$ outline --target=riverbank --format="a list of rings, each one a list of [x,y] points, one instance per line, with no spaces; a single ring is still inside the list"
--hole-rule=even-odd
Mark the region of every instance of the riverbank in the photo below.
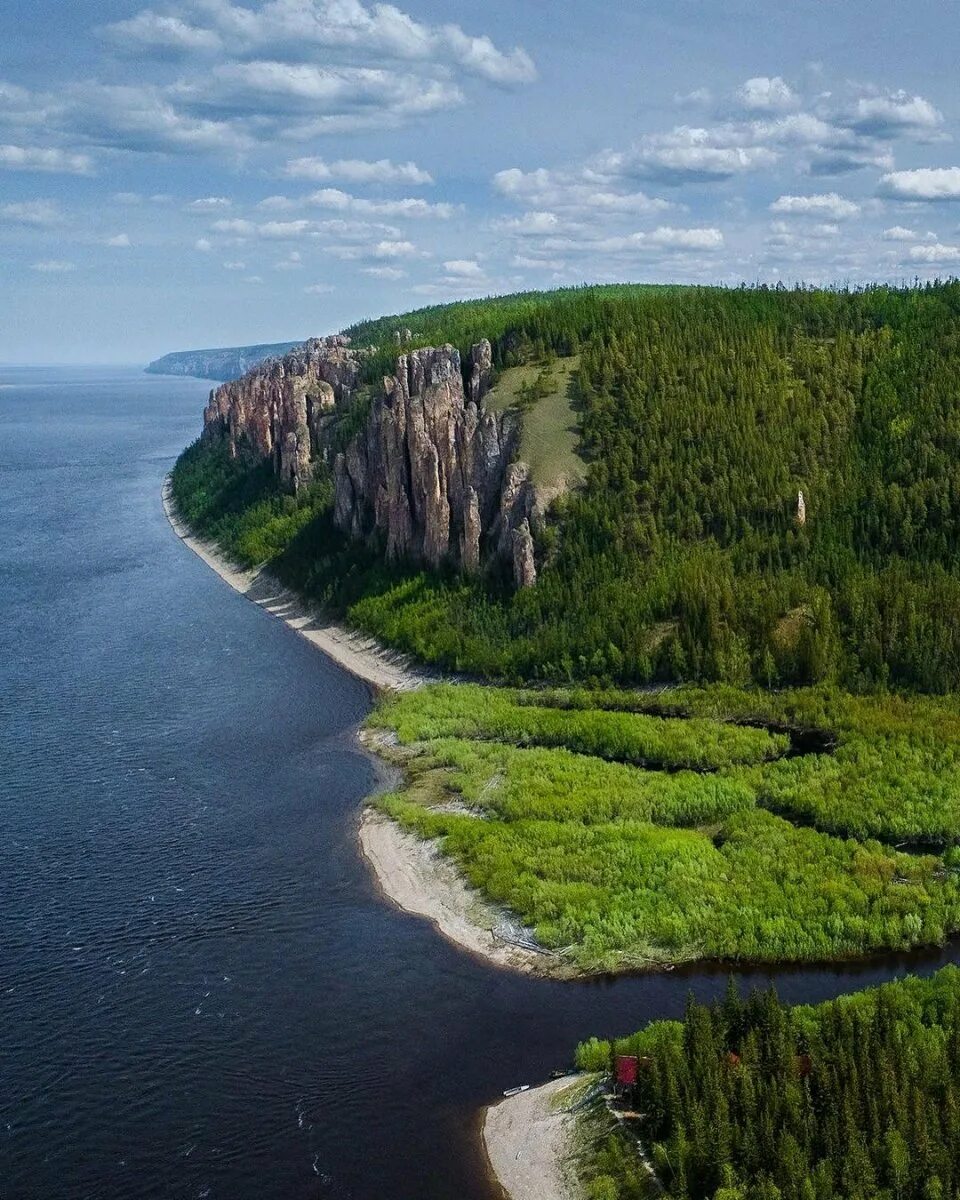
[[[227,583],[245,597],[285,623],[353,676],[378,689],[405,691],[423,686],[431,678],[427,674],[417,671],[404,656],[386,649],[376,642],[327,619],[309,606],[296,594],[281,584],[264,568],[245,569],[230,563],[215,544],[194,536],[178,517],[174,505],[170,480],[168,476],[163,483],[162,500],[165,514],[176,535]]]
[[[504,1099],[484,1111],[482,1134],[484,1147],[492,1173],[509,1200],[578,1200],[584,1190],[578,1182],[573,1161],[577,1146],[577,1118],[565,1101],[564,1092],[579,1090],[583,1076],[570,1075]]]
[[[481,957],[494,966],[542,976],[570,976],[570,967],[554,956],[528,949],[508,940],[513,932],[508,914],[488,904],[467,884],[453,863],[440,855],[434,842],[419,839],[370,806],[362,814],[359,832],[359,847],[384,896],[402,910],[431,920],[442,935],[467,952]],[[380,690],[409,691],[429,683],[433,676],[416,671],[405,658],[312,612],[296,594],[282,585],[265,569],[244,569],[231,564],[215,544],[193,535],[175,513],[169,478],[164,480],[162,499],[166,517],[177,536],[232,588],[285,623],[349,673]],[[389,762],[371,738],[360,736],[359,740],[381,767]]]
[[[382,893],[403,911],[430,919],[442,935],[463,950],[483,958],[494,966],[542,976],[568,977],[573,973],[566,961],[548,952],[528,948],[518,942],[528,936],[526,931],[519,930],[509,914],[488,903],[468,885],[452,861],[441,854],[435,842],[417,837],[374,808],[368,806],[362,815],[359,833],[359,843],[362,854],[372,869]]]

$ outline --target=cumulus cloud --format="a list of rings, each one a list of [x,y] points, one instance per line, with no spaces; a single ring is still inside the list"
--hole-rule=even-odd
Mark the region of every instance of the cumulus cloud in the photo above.
[[[960,246],[935,242],[912,245],[906,255],[906,261],[918,264],[953,264],[960,263]]]
[[[600,169],[623,176],[651,179],[666,185],[716,182],[773,165],[777,160],[778,154],[771,146],[750,143],[750,133],[730,126],[720,126],[710,129],[680,125],[668,133],[646,135],[632,151],[610,153],[601,160]]]
[[[570,213],[646,213],[662,211],[673,207],[665,199],[649,197],[645,192],[620,190],[617,180],[590,167],[565,171],[540,168],[526,172],[516,168],[501,170],[493,178],[494,187],[502,195],[539,211],[566,210]]]
[[[469,35],[457,24],[431,25],[419,22],[390,3],[365,6],[360,0],[275,0],[252,7],[242,7],[227,0],[194,0],[181,6],[181,15],[163,18],[148,8],[130,18],[107,26],[104,33],[112,43],[142,52],[152,49],[161,55],[177,52],[215,52],[248,57],[264,49],[282,50],[287,57],[315,58],[319,47],[331,53],[360,54],[455,68],[495,84],[510,85],[528,83],[536,79],[536,68],[529,54],[521,47],[505,50],[497,47],[488,35]]]
[[[960,199],[960,167],[946,167],[942,168],[921,168],[889,172],[880,179],[880,194],[896,199],[929,202]]]
[[[782,195],[770,205],[770,210],[775,213],[793,216],[798,215],[804,216],[808,215],[827,216],[839,219],[855,216],[861,211],[859,205],[841,196],[835,192],[821,194],[805,195]]]
[[[93,160],[88,154],[69,152],[56,148],[51,148],[5,144],[0,146],[0,168],[12,170],[88,175],[93,173]]]
[[[881,138],[893,138],[906,133],[923,136],[935,133],[943,123],[943,116],[929,101],[918,95],[911,96],[902,90],[884,95],[864,96],[859,98],[847,119],[849,124],[862,133]]]
[[[9,222],[34,227],[50,227],[60,224],[65,218],[56,203],[47,199],[36,199],[27,201],[8,203],[0,206],[0,218]]]
[[[109,247],[118,248],[130,248],[132,243],[128,233],[119,233],[106,238],[104,244]]]
[[[206,238],[198,238],[194,245],[196,250],[202,253],[209,253],[212,249],[212,243]]]
[[[290,63],[272,59],[231,62],[216,65],[211,72],[171,88],[171,96],[184,108],[195,113],[216,113],[219,117],[237,119],[257,117],[263,129],[276,128],[278,122],[291,121],[285,135],[303,139],[325,131],[347,130],[427,114],[462,103],[464,94],[453,82],[375,68]]]
[[[290,178],[300,178],[315,181],[339,180],[363,184],[369,183],[386,184],[401,183],[413,185],[430,184],[434,182],[432,176],[411,161],[404,163],[395,163],[388,159],[369,161],[356,159],[338,160],[329,163],[320,157],[301,157],[288,161],[283,173]]]
[[[333,293],[335,289],[334,285],[323,283],[317,283],[303,287],[303,291],[307,294],[318,295]]]
[[[752,111],[775,112],[786,110],[797,106],[799,98],[784,80],[779,76],[770,77],[760,76],[746,80],[737,91],[737,98],[745,108]]]
[[[443,261],[443,267],[448,275],[466,279],[475,279],[484,277],[484,272],[477,260],[456,259]]]
[[[883,230],[881,235],[884,240],[897,242],[908,241],[915,241],[918,236],[914,230],[901,226],[893,226]]]

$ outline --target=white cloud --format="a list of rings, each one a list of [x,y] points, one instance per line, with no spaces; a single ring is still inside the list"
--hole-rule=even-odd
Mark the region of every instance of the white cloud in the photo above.
[[[306,220],[296,220],[294,221],[282,222],[272,221],[261,224],[256,227],[256,232],[259,237],[271,240],[282,240],[302,237],[311,228],[311,223]]]
[[[45,199],[28,200],[0,205],[0,218],[13,223],[37,227],[50,227],[63,222],[63,215],[55,202]]]
[[[960,263],[960,246],[933,242],[935,243],[918,244],[911,246],[906,256],[908,262],[920,264],[949,264]]]
[[[782,195],[769,206],[771,212],[787,215],[814,215],[827,216],[839,219],[850,217],[860,213],[860,206],[834,192],[821,194],[805,195]]]
[[[902,90],[884,95],[862,97],[857,101],[848,122],[860,132],[882,138],[892,138],[903,134],[928,135],[939,129],[943,122],[942,114],[927,100],[917,95],[911,96]]]
[[[16,170],[84,175],[93,173],[93,160],[88,154],[69,152],[60,149],[6,144],[0,146],[0,168]]]
[[[406,240],[381,240],[371,249],[371,256],[376,258],[387,259],[411,257],[418,253],[414,244]]]
[[[403,270],[399,268],[387,266],[369,266],[359,268],[362,273],[376,278],[393,281],[405,278],[407,273]]]
[[[234,260],[223,261],[222,265],[225,270],[232,271],[242,271],[246,269],[246,263],[242,261]]]
[[[292,178],[301,178],[315,181],[340,180],[353,183],[373,183],[382,184],[403,183],[413,185],[432,184],[434,180],[430,174],[420,168],[413,162],[395,163],[388,159],[370,161],[355,159],[344,159],[328,162],[319,157],[302,157],[287,161],[283,174]]]
[[[305,198],[307,204],[336,211],[390,217],[431,218],[448,219],[455,211],[454,206],[448,203],[430,203],[419,198],[406,198],[376,201],[354,196],[339,189],[328,188],[317,191]]]
[[[207,238],[199,238],[195,243],[195,249],[202,253],[209,253],[212,249],[212,244]]]
[[[919,235],[913,230],[900,226],[892,226],[882,231],[882,239],[889,241],[915,241]]]
[[[559,209],[584,215],[594,213],[647,213],[667,210],[673,206],[661,198],[653,198],[640,191],[625,192],[617,190],[617,181],[588,167],[570,171],[559,171],[542,168],[525,172],[517,168],[502,170],[495,174],[493,180],[495,189],[506,197],[541,211]]]
[[[238,218],[224,218],[213,222],[211,228],[213,232],[240,237],[247,237],[256,233],[257,227],[254,223],[246,219]]]
[[[747,80],[737,91],[737,96],[741,104],[750,111],[773,112],[786,110],[796,106],[800,99],[780,76],[769,77],[759,76]]]
[[[922,168],[891,172],[881,177],[880,184],[881,194],[897,199],[919,201],[960,200],[960,167],[946,167],[944,168]]]
[[[41,260],[31,264],[31,269],[38,272],[48,274],[53,274],[68,273],[76,270],[76,264],[70,261],[64,260]]]
[[[265,130],[274,122],[296,118],[300,124],[288,125],[285,136],[307,138],[325,130],[360,128],[453,107],[464,101],[460,87],[449,81],[367,67],[333,66],[286,62],[269,59],[220,63],[208,74],[176,86],[171,95],[188,109],[198,112],[214,111],[230,117],[256,116]]]
[[[608,154],[603,161],[607,170],[614,174],[653,179],[669,185],[723,181],[739,175],[773,165],[778,159],[778,153],[767,145],[751,144],[750,132],[731,126],[719,126],[712,129],[680,126],[669,132],[645,136],[632,151]]]
[[[195,199],[186,205],[186,210],[192,213],[200,215],[223,211],[231,206],[232,202],[228,197],[220,196],[210,196]]]
[[[443,261],[443,267],[449,275],[466,279],[471,278],[475,279],[484,277],[484,271],[476,260],[455,259]]]
[[[105,239],[105,246],[117,248],[129,248],[131,244],[130,236],[126,233],[119,233]]]
[[[529,211],[519,217],[503,219],[497,223],[497,227],[505,232],[525,236],[540,236],[557,232],[561,227],[560,220],[555,213],[548,211]]]
[[[248,9],[224,0],[195,0],[184,7],[189,18],[164,18],[147,9],[129,19],[108,26],[106,32],[112,41],[141,51],[151,47],[162,54],[176,51],[218,51],[247,57],[263,49],[314,58],[319,47],[333,53],[387,57],[439,66],[449,64],[490,82],[503,85],[527,83],[536,78],[535,64],[524,49],[500,50],[487,35],[470,36],[454,23],[435,26],[420,23],[391,4],[364,5],[360,0],[273,0]]]
[[[644,238],[648,243],[655,246],[688,249],[715,249],[723,245],[724,240],[722,232],[715,227],[687,228],[659,227]]]
[[[317,283],[303,287],[304,293],[308,294],[319,295],[328,294],[335,291],[335,287],[331,284]]]
[[[162,51],[218,51],[221,47],[221,39],[214,30],[201,28],[175,16],[164,16],[147,9],[132,17],[104,27],[104,34],[116,45],[140,52],[146,47]]]

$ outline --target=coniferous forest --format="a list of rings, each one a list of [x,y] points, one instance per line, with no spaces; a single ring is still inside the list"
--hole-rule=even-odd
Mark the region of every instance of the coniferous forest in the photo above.
[[[495,678],[650,682],[688,679],[781,685],[836,680],[855,690],[886,685],[941,693],[958,687],[960,669],[960,283],[845,291],[626,287],[588,288],[451,305],[362,324],[348,331],[357,343],[379,346],[366,365],[371,380],[393,365],[392,329],[412,326],[415,344],[455,343],[464,353],[481,336],[491,337],[497,367],[579,355],[574,381],[586,484],[558,499],[537,545],[537,587],[516,594],[496,577],[474,581],[385,564],[376,547],[348,546],[332,528],[330,485],[322,479],[296,500],[278,496],[268,475],[255,465],[225,462],[217,448],[200,444],[184,455],[174,475],[175,495],[186,518],[249,562],[270,558],[288,580],[344,612],[359,627],[430,662]],[[797,522],[798,492],[804,493],[806,521]]]
[[[960,971],[950,966],[929,980],[911,978],[815,1006],[787,1007],[770,990],[741,999],[732,984],[722,1002],[707,1007],[691,999],[682,1022],[656,1022],[637,1035],[611,1044],[593,1040],[580,1046],[577,1061],[586,1069],[609,1070],[613,1053],[638,1057],[637,1085],[627,1100],[642,1115],[636,1130],[650,1147],[652,1165],[668,1196],[692,1200],[832,1200],[944,1200],[960,1190]],[[601,1145],[590,1168],[592,1196],[626,1200],[651,1194],[650,1177],[620,1142]]]

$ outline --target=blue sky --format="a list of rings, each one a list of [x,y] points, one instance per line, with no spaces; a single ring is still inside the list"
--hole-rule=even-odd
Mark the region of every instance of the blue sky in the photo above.
[[[960,33],[951,0],[723,0],[637,0],[633,4],[538,0],[369,4],[355,0],[160,0],[148,7],[128,0],[6,0],[0,11],[0,362],[142,361],[171,349],[292,339],[334,330],[358,318],[448,299],[597,280],[850,282],[960,273],[960,92],[956,80]]]

